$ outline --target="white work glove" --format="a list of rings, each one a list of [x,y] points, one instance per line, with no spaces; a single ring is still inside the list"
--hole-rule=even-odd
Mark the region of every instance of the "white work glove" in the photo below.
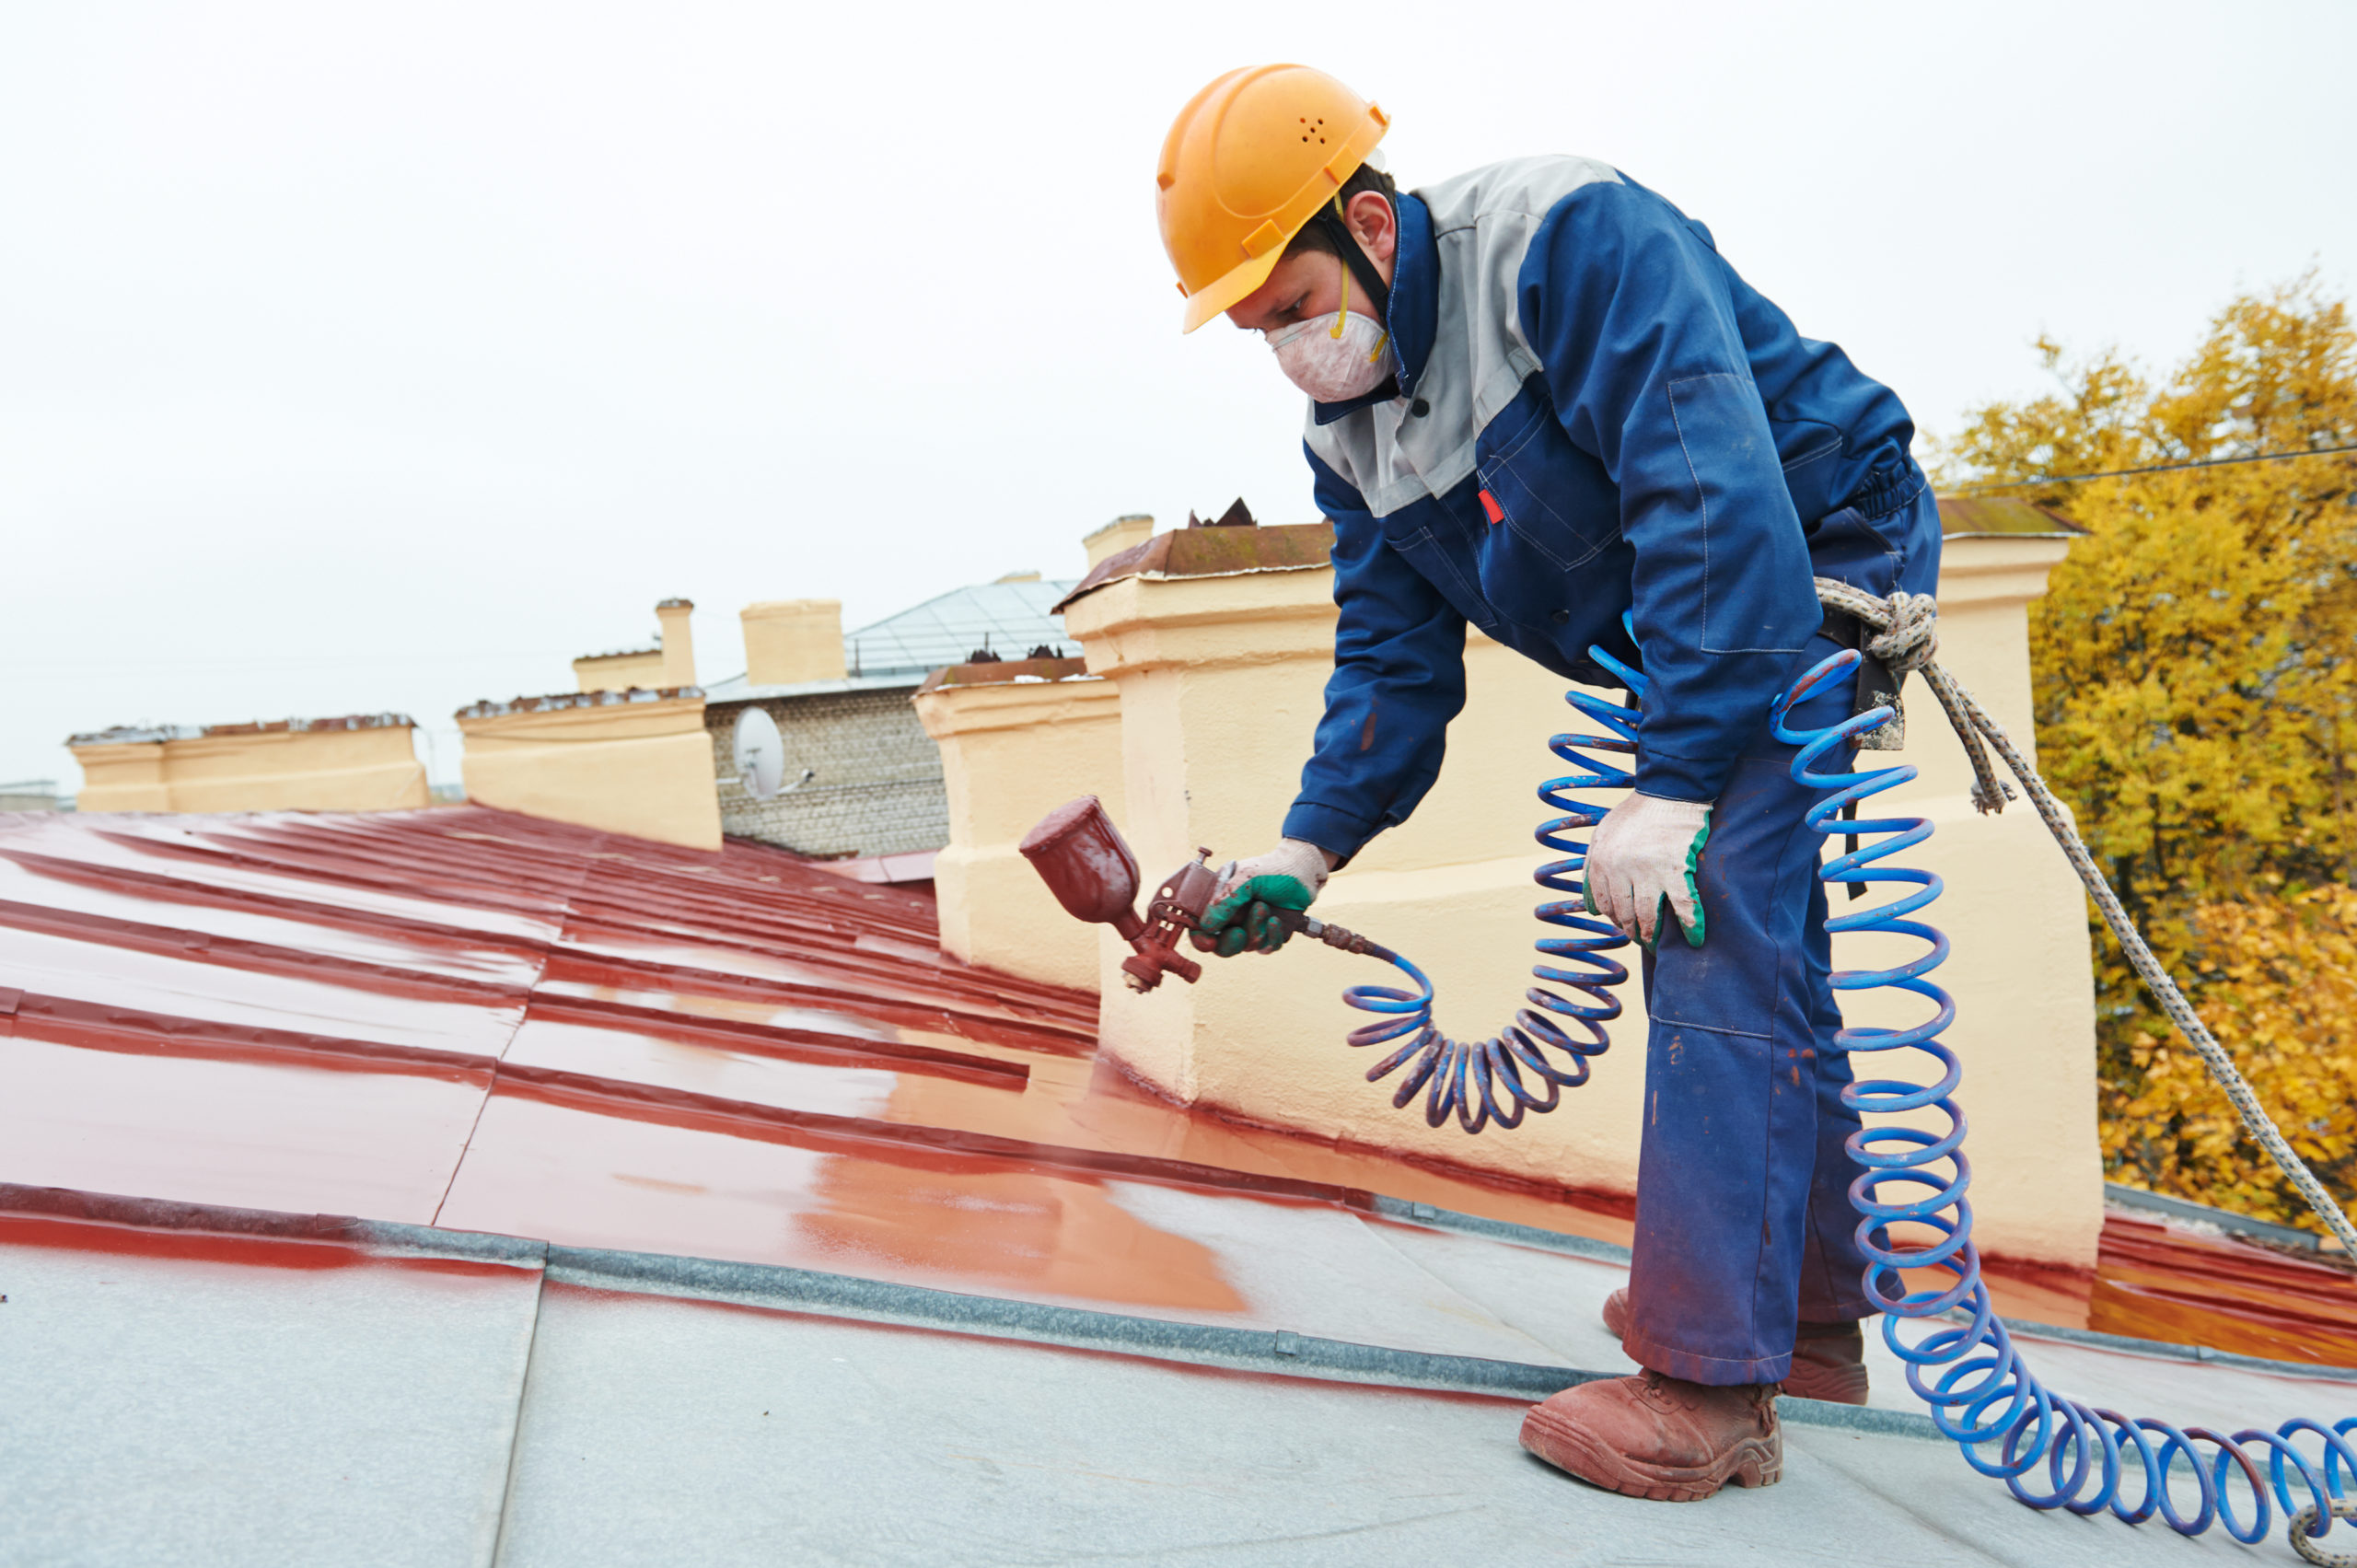
[[[1195,946],[1228,958],[1247,950],[1273,952],[1291,937],[1291,930],[1268,916],[1271,907],[1305,911],[1322,888],[1329,873],[1327,852],[1304,841],[1284,839],[1269,853],[1235,864],[1223,880],[1213,902],[1208,907]]]
[[[1610,810],[1594,830],[1582,875],[1585,907],[1653,949],[1662,935],[1664,903],[1673,913],[1689,947],[1700,947],[1704,941],[1704,921],[1696,883],[1697,865],[1708,835],[1711,804],[1668,800],[1633,793]]]

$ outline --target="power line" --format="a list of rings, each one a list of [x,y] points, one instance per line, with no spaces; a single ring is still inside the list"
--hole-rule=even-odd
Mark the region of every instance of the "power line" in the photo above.
[[[2028,480],[1969,485],[1964,494],[2077,482],[2137,475],[2357,452],[2357,443],[2322,448],[2309,448],[2239,457],[2179,462],[2081,474],[2047,476]]]

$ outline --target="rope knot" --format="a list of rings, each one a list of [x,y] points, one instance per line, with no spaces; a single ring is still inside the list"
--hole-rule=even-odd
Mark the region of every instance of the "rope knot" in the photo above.
[[[1896,677],[1902,678],[1932,662],[1937,651],[1937,606],[1933,595],[1894,592],[1876,605],[1887,617],[1887,626],[1866,642],[1864,651],[1881,662]]]

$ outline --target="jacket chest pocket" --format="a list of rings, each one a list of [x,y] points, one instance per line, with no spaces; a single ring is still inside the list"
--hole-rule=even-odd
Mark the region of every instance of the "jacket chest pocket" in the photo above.
[[[1483,509],[1492,526],[1508,529],[1528,552],[1561,571],[1581,565],[1615,541],[1620,536],[1618,491],[1595,458],[1574,447],[1555,418],[1550,403],[1534,377],[1476,440],[1476,470],[1481,489]]]

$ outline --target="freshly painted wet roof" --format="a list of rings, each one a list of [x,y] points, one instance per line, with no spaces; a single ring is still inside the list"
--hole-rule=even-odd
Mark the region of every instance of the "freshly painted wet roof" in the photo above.
[[[1629,1368],[1596,1311],[1625,1274],[1625,1214],[1173,1109],[1094,1058],[1094,1000],[944,960],[927,900],[739,842],[709,855],[475,807],[352,816],[0,818],[0,1510],[38,1561],[340,1562],[339,1542],[381,1542],[383,1562],[1277,1562],[1818,1561],[1829,1540],[1855,1561],[2170,1561],[2224,1547],[2023,1512],[1935,1443],[1879,1347],[1874,1409],[1788,1406],[1793,1452],[1783,1485],[1680,1510],[1627,1502],[1555,1477],[1513,1447],[1521,1404],[1580,1377]],[[2229,1428],[2357,1406],[2352,1375],[2238,1356],[2357,1361],[2357,1288],[2331,1268],[2115,1214],[2095,1281],[1997,1283],[2048,1380],[2084,1399]],[[2155,1324],[2225,1355],[2109,1337]]]

